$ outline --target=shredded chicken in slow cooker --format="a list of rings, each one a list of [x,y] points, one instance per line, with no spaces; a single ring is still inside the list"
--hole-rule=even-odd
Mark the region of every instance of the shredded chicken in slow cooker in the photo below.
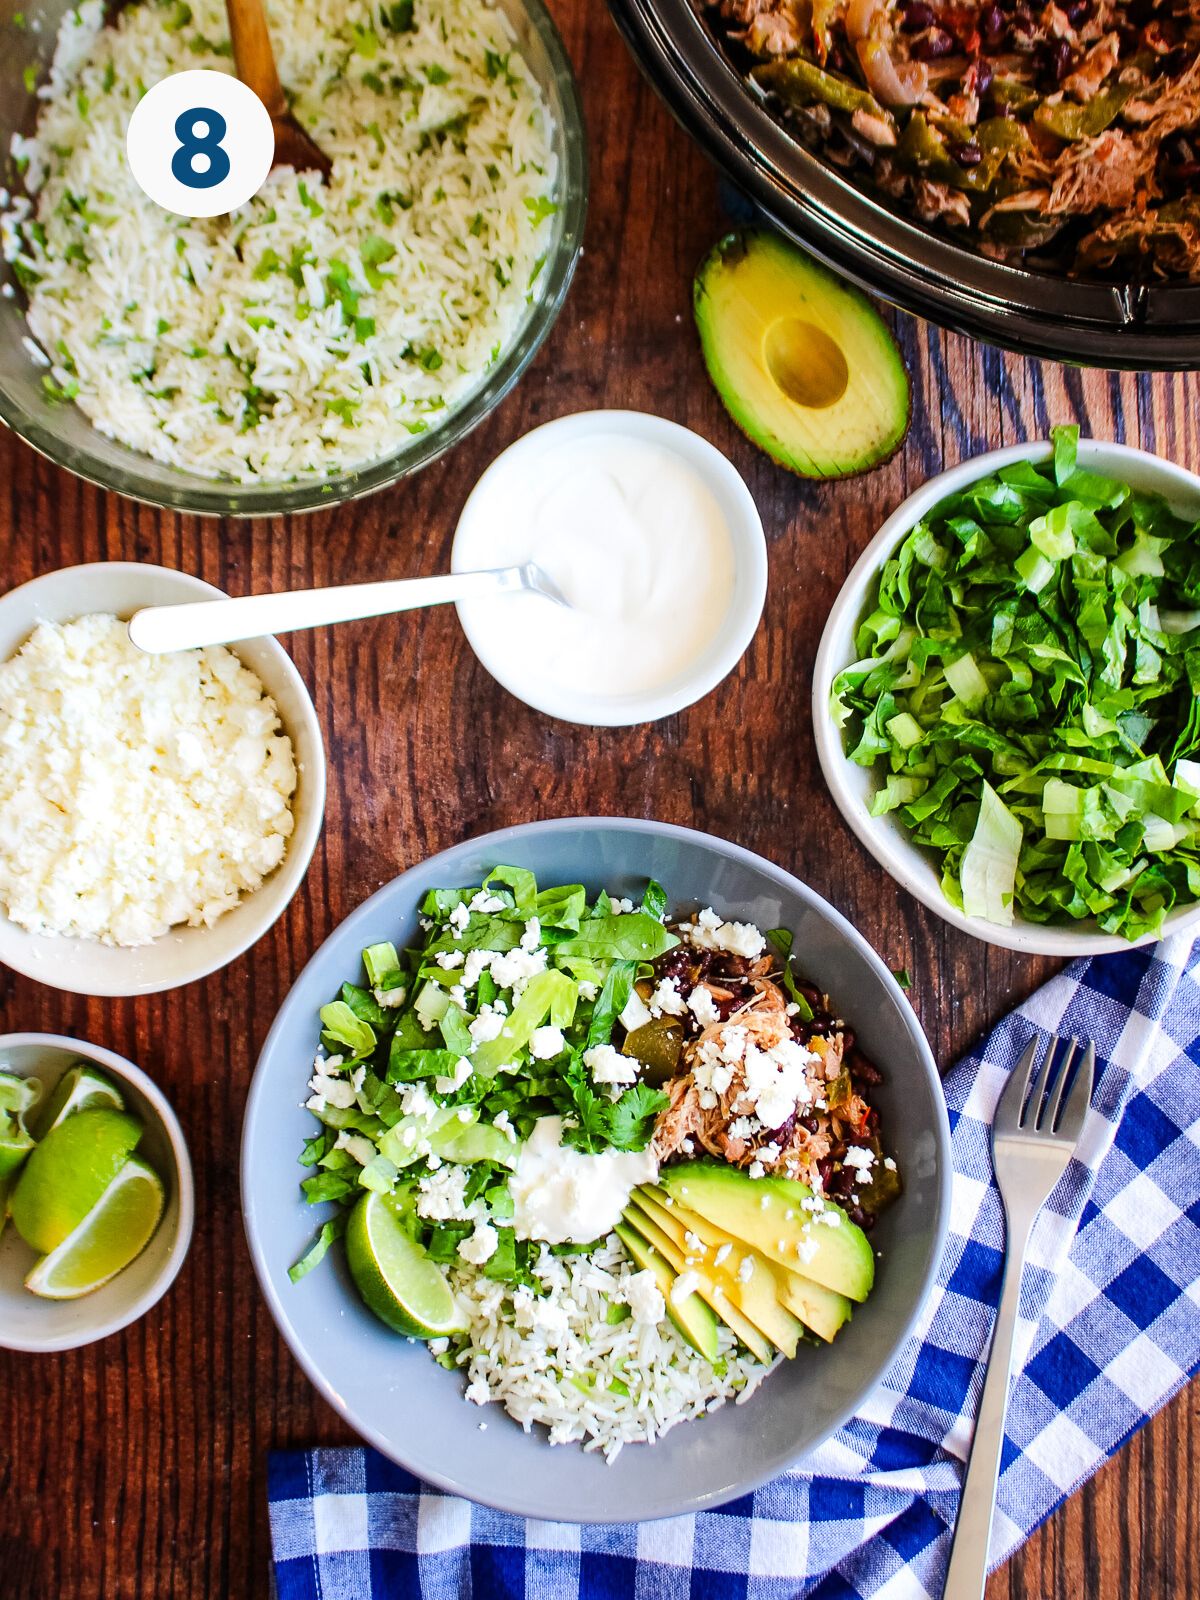
[[[898,207],[1001,260],[1055,265],[1075,274],[1138,280],[1173,278],[1200,282],[1200,0],[1074,0],[1064,6],[1016,0],[937,4],[929,0],[714,0],[711,10],[719,31],[754,83],[810,145],[844,168],[866,174]]]

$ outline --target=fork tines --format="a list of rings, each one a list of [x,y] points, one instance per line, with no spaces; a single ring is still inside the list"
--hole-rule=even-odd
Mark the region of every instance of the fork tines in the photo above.
[[[1030,1136],[1057,1136],[1074,1141],[1077,1137],[1092,1095],[1095,1061],[1094,1045],[1089,1041],[1084,1047],[1077,1039],[1065,1040],[1051,1035],[1035,1075],[1038,1052],[1038,1038],[1031,1039],[1013,1071],[998,1104],[996,1114],[996,1127]]]

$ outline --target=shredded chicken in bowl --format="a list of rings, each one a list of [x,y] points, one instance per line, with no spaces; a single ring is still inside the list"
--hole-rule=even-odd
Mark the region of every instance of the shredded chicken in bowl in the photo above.
[[[760,1177],[769,1173],[798,1180],[844,1204],[852,1220],[869,1230],[877,1213],[899,1192],[899,1174],[880,1143],[878,1111],[869,1104],[870,1091],[883,1077],[855,1046],[854,1036],[817,988],[791,977],[790,967],[768,953],[752,958],[692,943],[696,928],[685,923],[674,930],[685,941],[656,963],[656,985],[645,994],[652,1014],[646,1028],[675,1028],[681,1041],[671,1075],[662,1083],[671,1100],[656,1122],[654,1148],[660,1162],[707,1153]]]
[[[867,176],[897,207],[1000,260],[1052,265],[1076,275],[1200,280],[1200,0],[1073,0],[1065,5],[1027,0],[940,3],[936,0],[710,0],[716,30],[757,89],[808,145],[844,169]]]

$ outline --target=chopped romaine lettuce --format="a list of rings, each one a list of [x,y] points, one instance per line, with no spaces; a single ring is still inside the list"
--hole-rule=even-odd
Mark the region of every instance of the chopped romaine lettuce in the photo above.
[[[851,760],[880,772],[871,814],[894,813],[940,861],[944,892],[970,914],[1009,924],[1015,918],[1059,924],[1094,916],[1105,930],[1132,938],[1159,931],[1170,908],[1200,898],[1200,525],[1161,499],[1077,466],[1077,429],[1054,429],[1052,460],[1010,466],[942,502],[909,533],[883,567],[854,642],[858,659],[834,680],[831,710]]]

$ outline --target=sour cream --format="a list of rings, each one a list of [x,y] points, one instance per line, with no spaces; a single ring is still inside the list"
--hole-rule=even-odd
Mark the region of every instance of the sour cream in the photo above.
[[[514,1208],[513,1224],[516,1237],[558,1244],[569,1242],[586,1243],[604,1236],[617,1225],[636,1185],[656,1182],[659,1164],[650,1148],[636,1153],[609,1151],[592,1155],[561,1145],[562,1118],[540,1118],[523,1147],[508,1185]]]
[[[731,606],[743,607],[756,582],[738,587],[731,515],[748,522],[761,544],[761,526],[746,488],[725,458],[704,440],[660,419],[604,413],[565,418],[525,436],[491,466],[470,498],[456,536],[452,563],[457,571],[536,562],[569,600],[569,609],[528,591],[461,604],[459,612],[475,652],[508,689],[534,705],[563,716],[562,698],[585,702],[580,720],[641,720],[586,715],[587,699],[647,696],[687,680],[730,624]],[[714,677],[680,700],[684,705],[724,675],[719,665]]]

